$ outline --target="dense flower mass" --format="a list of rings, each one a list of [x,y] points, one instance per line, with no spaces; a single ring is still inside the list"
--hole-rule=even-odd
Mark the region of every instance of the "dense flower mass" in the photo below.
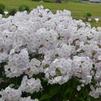
[[[71,12],[67,10],[59,11],[59,10],[54,14],[48,9],[44,9],[43,6],[40,6],[28,13],[26,11],[22,12],[18,12],[13,16],[9,16],[8,18],[4,18],[0,15],[0,64],[5,63],[4,67],[0,67],[4,69],[4,73],[7,78],[11,78],[23,76],[22,79],[21,84],[17,89],[12,87],[10,85],[6,88],[1,90],[0,93],[1,96],[0,101],[38,101],[37,99],[33,100],[30,96],[26,97],[22,97],[22,93],[25,92],[29,93],[38,92],[41,90],[44,90],[41,83],[41,79],[39,78],[35,78],[35,74],[36,75],[43,73],[44,75],[43,79],[48,81],[49,84],[59,84],[61,85],[67,82],[73,77],[74,77],[78,78],[81,83],[82,84],[77,87],[78,91],[82,85],[84,86],[88,84],[91,84],[91,91],[89,94],[94,97],[97,98],[101,95],[101,29],[99,28],[92,28],[89,23],[85,23],[81,20],[76,20],[71,17]],[[91,83],[93,79],[94,81],[95,79],[96,83],[94,87]]]

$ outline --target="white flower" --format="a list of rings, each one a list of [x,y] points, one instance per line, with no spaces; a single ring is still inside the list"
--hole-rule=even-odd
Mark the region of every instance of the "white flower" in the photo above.
[[[29,68],[29,60],[28,51],[26,49],[22,49],[20,53],[16,54],[16,53],[12,55],[12,53],[9,57],[9,60],[8,65],[5,66],[5,72],[7,77],[21,76],[19,75],[23,74],[23,72]]]
[[[101,88],[99,87],[95,89],[93,88],[91,92],[90,91],[90,95],[94,97],[95,98],[99,98],[99,97],[101,94]]]
[[[43,69],[41,65],[41,62],[35,58],[33,58],[30,62],[29,70],[28,68],[25,73],[29,75],[30,77],[34,75],[32,74],[38,74],[43,71]]]
[[[22,82],[21,81],[21,86],[19,88],[22,92],[26,92],[31,93],[40,91],[41,87],[42,89],[41,83],[42,82],[38,79],[35,80],[34,78],[28,79],[27,76],[24,76]]]
[[[61,45],[60,43],[60,47],[56,49],[58,55],[62,58],[69,58],[71,54],[72,54],[74,49],[73,50],[73,46],[65,44],[66,43],[62,43]]]
[[[81,90],[81,86],[77,86],[77,91],[80,91]]]
[[[8,13],[8,11],[4,11],[4,14],[7,15]]]
[[[99,18],[95,18],[95,21],[98,22],[99,22],[100,19]]]
[[[0,53],[0,63],[5,62],[7,60],[8,56],[8,54],[4,52],[2,53]]]
[[[81,57],[75,56],[73,60],[73,75],[78,76],[76,77],[82,78],[83,81],[84,79],[86,84],[90,83],[92,78],[91,71],[93,67],[93,65],[91,64],[93,64],[89,57]],[[88,67],[89,67],[89,68],[88,69]]]
[[[52,63],[51,65],[50,63],[50,67],[44,70],[46,71],[44,71],[46,75],[46,79],[47,77],[49,79],[49,83],[53,84],[51,83],[57,83],[61,84],[68,81],[71,77],[72,75],[72,60],[68,59],[67,60],[63,58],[59,58],[61,59],[55,59]]]
[[[19,101],[19,100],[21,96],[21,92],[22,91],[11,88],[8,86],[6,89],[1,92],[2,98],[4,101]]]

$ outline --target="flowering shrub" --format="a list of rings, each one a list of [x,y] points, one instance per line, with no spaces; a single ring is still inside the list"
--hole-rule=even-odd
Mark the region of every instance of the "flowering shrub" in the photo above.
[[[82,22],[81,20],[76,20],[71,17],[71,12],[67,10],[60,11],[58,10],[54,15],[49,9],[45,9],[41,6],[32,10],[29,14],[27,11],[21,12],[17,12],[14,16],[10,16],[7,18],[0,18],[0,91],[0,101],[39,101],[54,101],[68,101],[66,100],[75,101],[93,101],[94,98],[99,99],[101,95],[101,28],[91,28],[90,24]]]

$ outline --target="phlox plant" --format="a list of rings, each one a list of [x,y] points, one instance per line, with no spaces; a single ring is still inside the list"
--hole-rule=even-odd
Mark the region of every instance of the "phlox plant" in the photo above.
[[[43,6],[39,6],[28,13],[25,9],[25,11],[19,12],[19,11],[15,13],[11,16],[4,18],[0,14],[0,101],[101,101],[101,27],[96,28],[91,26],[89,23],[85,23],[81,20],[72,19],[71,12],[67,10],[62,10],[64,11],[58,10],[54,15],[49,9],[45,9]]]

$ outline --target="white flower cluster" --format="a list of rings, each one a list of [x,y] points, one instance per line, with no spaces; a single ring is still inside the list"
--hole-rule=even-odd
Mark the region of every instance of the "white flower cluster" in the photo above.
[[[10,78],[17,77],[24,75],[20,86],[18,89],[14,89],[9,87],[5,88],[5,90],[1,91],[1,97],[0,101],[36,101],[38,100],[33,100],[29,97],[25,98],[21,97],[22,92],[26,92],[31,93],[40,91],[42,88],[41,82],[40,78],[36,79],[32,76],[37,74],[44,73],[45,75],[44,79],[45,79],[49,82],[47,83],[53,84],[57,83],[61,85],[67,82],[73,77],[77,77],[83,85],[90,84],[93,78],[97,82],[96,87],[98,88],[92,90],[90,94],[91,95],[95,97],[101,95],[101,40],[101,32],[100,28],[91,28],[90,24],[86,23],[85,23],[81,20],[76,20],[71,17],[71,12],[66,10],[61,11],[59,10],[54,14],[48,9],[44,9],[43,6],[40,6],[28,13],[26,11],[22,12],[17,12],[14,16],[10,16],[7,18],[0,17],[0,64],[4,62],[8,63],[4,66],[5,75]]]
[[[25,75],[25,78],[24,76],[20,87],[19,88],[22,92],[26,92],[31,93],[41,91],[39,90],[43,87],[41,87],[41,83],[39,79],[35,80],[34,78],[28,79]]]
[[[32,100],[30,96],[28,97],[23,97],[25,98],[21,97],[21,92],[18,88],[18,90],[8,87],[6,89],[1,92],[0,92],[2,96],[2,98],[0,98],[0,101],[39,101],[37,99],[33,100]]]

